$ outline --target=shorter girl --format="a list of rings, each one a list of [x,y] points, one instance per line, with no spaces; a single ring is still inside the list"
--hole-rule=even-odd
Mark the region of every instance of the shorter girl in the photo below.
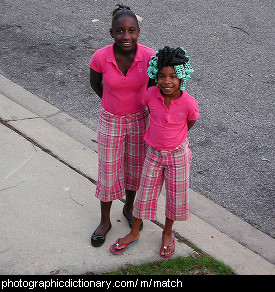
[[[149,145],[144,164],[140,185],[134,205],[133,214],[133,224],[130,233],[123,238],[119,238],[110,248],[111,252],[115,254],[121,254],[129,247],[138,242],[139,236],[139,227],[143,219],[156,220],[157,201],[161,191],[164,180],[166,189],[166,209],[165,213],[166,217],[165,226],[162,235],[162,244],[160,250],[160,257],[170,257],[174,254],[175,248],[175,238],[172,228],[174,221],[187,220],[190,214],[190,209],[188,196],[189,184],[189,176],[191,164],[191,152],[187,136],[187,132],[192,128],[199,116],[199,111],[197,103],[195,99],[184,91],[186,81],[190,79],[190,74],[193,70],[189,62],[190,57],[186,55],[186,51],[182,48],[177,48],[163,47],[165,48],[156,53],[156,57],[152,55],[148,72],[149,77],[156,80],[157,86],[150,87],[147,92],[143,101],[144,106],[148,107],[150,111],[150,124],[144,138]]]

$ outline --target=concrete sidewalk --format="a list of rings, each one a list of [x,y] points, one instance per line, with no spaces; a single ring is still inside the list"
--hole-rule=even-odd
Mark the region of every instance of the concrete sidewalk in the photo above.
[[[88,272],[101,273],[117,269],[128,264],[137,264],[160,259],[159,252],[162,228],[150,221],[145,221],[139,242],[122,255],[114,256],[109,251],[109,247],[117,238],[126,234],[130,230],[122,212],[123,202],[114,201],[111,212],[112,227],[103,246],[97,249],[90,245],[90,236],[98,224],[100,218],[99,201],[94,196],[97,171],[96,134],[67,115],[0,75],[0,144],[1,148],[0,163],[0,274],[9,275],[17,275],[84,274]],[[180,235],[214,258],[223,262],[231,267],[235,273],[242,275],[275,275],[275,240],[192,190],[190,196],[192,218],[185,222],[175,222],[174,229]],[[195,251],[184,243],[176,242],[175,256],[184,256],[195,255]],[[158,208],[158,222],[164,224],[164,196],[160,196]]]

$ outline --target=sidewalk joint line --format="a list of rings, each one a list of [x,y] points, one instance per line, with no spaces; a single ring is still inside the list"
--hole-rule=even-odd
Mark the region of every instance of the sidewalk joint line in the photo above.
[[[53,153],[51,150],[47,149],[40,145],[32,139],[27,136],[23,133],[18,130],[8,123],[8,121],[4,120],[1,117],[0,119],[0,123],[7,127],[21,136],[40,149],[44,152],[48,154],[62,163],[82,176],[87,179],[95,185],[96,185],[97,181],[92,178],[88,176],[79,170],[74,167],[70,165],[66,162]]]
[[[28,118],[18,119],[4,120],[4,121],[8,123],[9,122],[13,122],[20,121],[29,120],[38,119],[41,117],[35,117],[31,118]]]

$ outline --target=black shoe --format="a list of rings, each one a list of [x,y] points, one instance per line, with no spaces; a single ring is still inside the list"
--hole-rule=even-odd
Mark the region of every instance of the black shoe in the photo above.
[[[106,237],[106,235],[111,228],[112,227],[111,222],[109,226],[109,227],[105,234],[101,235],[96,235],[95,232],[92,234],[91,239],[91,245],[95,247],[99,247],[103,245],[105,241]]]
[[[132,228],[133,220],[129,219],[128,218],[126,215],[124,208],[123,209],[123,214],[126,218],[128,222],[130,228]],[[140,225],[139,230],[140,232],[143,228],[143,220]]]

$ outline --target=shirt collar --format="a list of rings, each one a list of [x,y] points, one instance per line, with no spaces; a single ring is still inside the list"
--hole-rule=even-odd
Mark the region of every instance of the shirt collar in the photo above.
[[[114,64],[116,63],[114,53],[114,48],[115,42],[111,45],[110,46],[110,51],[111,51],[106,60],[108,62],[114,63]],[[142,51],[140,47],[140,44],[138,43],[136,43],[137,47],[136,55],[135,56],[134,61],[142,61]]]
[[[182,93],[180,97],[176,99],[172,100],[175,104],[179,106],[181,105],[181,101],[185,96],[185,91],[182,91]],[[158,96],[156,96],[160,99],[164,100],[164,99],[161,93],[159,87],[158,89]]]
[[[185,91],[182,91],[182,93],[180,97],[174,100],[173,100],[175,104],[180,105],[181,105],[182,99],[184,99],[185,95]]]

